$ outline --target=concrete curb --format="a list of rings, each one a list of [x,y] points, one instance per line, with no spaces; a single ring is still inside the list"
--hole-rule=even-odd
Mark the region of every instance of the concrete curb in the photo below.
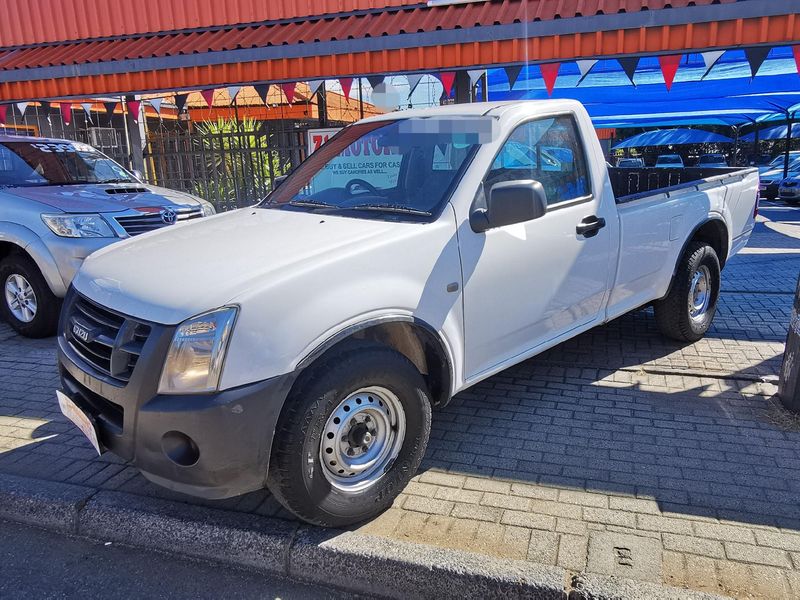
[[[81,486],[0,474],[0,518],[90,538],[179,554],[283,576],[304,582],[327,585],[352,592],[395,598],[519,598],[587,600],[621,598],[652,598],[710,600],[713,596],[652,584],[595,575],[578,575],[570,581],[567,570],[523,561],[498,559],[479,554],[395,540],[349,531],[326,530],[298,525],[283,520],[192,505],[179,502]]]

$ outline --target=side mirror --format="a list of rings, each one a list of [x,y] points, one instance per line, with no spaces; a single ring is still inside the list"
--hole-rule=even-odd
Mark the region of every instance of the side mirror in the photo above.
[[[274,190],[278,188],[288,177],[290,175],[286,174],[283,174],[285,175],[278,176],[273,179],[272,189]]]
[[[474,209],[470,216],[470,223],[474,232],[482,232],[490,229],[528,221],[542,217],[547,212],[547,203],[546,194],[542,185],[537,180],[518,180],[497,183],[490,189],[485,208]]]

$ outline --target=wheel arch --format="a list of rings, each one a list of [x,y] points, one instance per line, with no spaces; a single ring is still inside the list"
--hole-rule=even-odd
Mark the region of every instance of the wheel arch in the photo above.
[[[708,243],[716,252],[720,265],[720,271],[724,266],[728,255],[730,240],[727,226],[725,222],[721,217],[713,216],[697,224],[684,242],[677,256],[673,269],[669,285],[665,294],[660,299],[666,298],[672,290],[674,283],[676,274],[680,266],[682,260],[690,244],[697,241]]]
[[[450,399],[454,374],[452,361],[446,345],[435,328],[423,320],[416,317],[405,315],[386,315],[357,323],[338,332],[326,340],[300,361],[296,370],[300,372],[306,369],[330,352],[350,345],[354,346],[375,343],[391,348],[404,355],[420,372],[428,385],[434,404],[443,407]]]

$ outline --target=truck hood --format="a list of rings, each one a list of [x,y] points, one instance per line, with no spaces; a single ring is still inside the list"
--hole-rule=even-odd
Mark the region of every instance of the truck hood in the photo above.
[[[274,209],[246,208],[163,229],[111,245],[91,255],[84,263],[73,283],[78,291],[102,305],[128,315],[167,325],[177,324],[190,317],[235,302],[237,296],[245,295],[255,286],[276,286],[298,273],[330,261],[340,260],[354,253],[365,252],[376,246],[422,230],[426,225],[344,217]]]
[[[155,186],[138,183],[129,184],[91,184],[48,186],[12,187],[3,189],[3,193],[12,195],[51,207],[55,210],[71,213],[107,213],[147,207],[173,205],[197,205],[200,201],[191,195]]]

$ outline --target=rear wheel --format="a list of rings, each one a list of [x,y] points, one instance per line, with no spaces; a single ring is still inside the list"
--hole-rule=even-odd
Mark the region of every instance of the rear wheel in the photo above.
[[[46,337],[55,334],[57,326],[60,306],[60,301],[51,291],[35,263],[27,256],[20,254],[11,254],[0,263],[0,312],[5,320],[20,334],[27,337],[36,338]]]
[[[661,332],[668,337],[681,341],[693,342],[702,338],[712,323],[720,290],[720,268],[718,256],[712,247],[702,242],[692,242],[682,258],[674,277],[670,291],[666,297],[654,304],[656,320]]]
[[[379,346],[368,346],[336,352],[312,366],[301,377],[287,401],[276,428],[268,477],[269,489],[285,507],[304,520],[322,526],[341,527],[361,522],[378,514],[389,507],[417,470],[426,449],[431,423],[429,392],[421,375],[407,358],[391,349]]]

